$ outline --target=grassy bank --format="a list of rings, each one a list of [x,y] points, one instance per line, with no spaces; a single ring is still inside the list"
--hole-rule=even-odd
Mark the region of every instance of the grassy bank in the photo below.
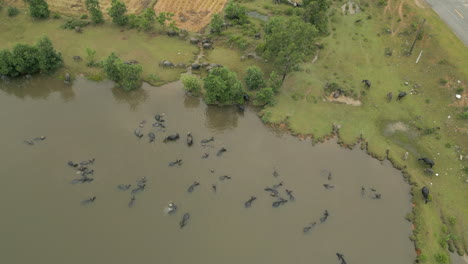
[[[83,74],[93,79],[100,80],[104,78],[101,69],[86,66],[86,47],[97,51],[95,58],[98,62],[114,52],[125,61],[132,60],[138,60],[143,67],[143,78],[154,84],[161,84],[176,80],[184,69],[164,69],[158,66],[160,61],[167,60],[177,63],[190,63],[198,51],[197,47],[189,44],[187,40],[181,40],[176,37],[171,38],[163,34],[151,34],[124,29],[113,25],[108,22],[103,25],[95,26],[91,25],[83,29],[83,33],[77,33],[73,30],[65,30],[60,28],[69,18],[38,20],[31,19],[24,11],[15,17],[8,17],[6,8],[0,11],[0,48],[10,48],[18,42],[33,43],[42,35],[49,36],[57,50],[61,52],[66,66],[61,71],[77,74]],[[72,56],[80,56],[83,61],[75,61]]]
[[[436,263],[433,255],[444,252],[449,245],[461,255],[467,250],[468,231],[465,227],[468,218],[466,182],[466,161],[459,158],[466,155],[467,122],[459,117],[467,105],[464,99],[456,99],[455,94],[465,94],[468,81],[468,50],[429,7],[423,8],[417,7],[413,1],[388,1],[389,5],[378,5],[377,1],[362,1],[359,2],[364,11],[353,15],[342,14],[339,6],[345,2],[334,2],[330,18],[331,34],[323,40],[325,48],[319,51],[318,58],[313,64],[312,59],[301,65],[299,70],[289,75],[285,82],[275,105],[263,110],[262,117],[265,122],[279,125],[284,123],[292,132],[312,136],[315,141],[331,133],[333,124],[338,125],[340,140],[346,144],[353,144],[362,136],[368,144],[368,151],[383,159],[387,153],[396,166],[403,168],[405,173],[411,175],[411,181],[418,186],[414,188],[415,217],[410,216],[414,221],[416,247],[427,263]],[[361,101],[361,106],[332,103],[326,99],[330,96],[323,90],[327,83],[335,83],[353,97]],[[420,157],[429,157],[435,160],[434,174],[430,176],[423,172],[424,166],[416,160]],[[406,55],[416,35],[417,28],[423,18],[427,19],[422,37],[417,43],[411,56]],[[424,205],[420,191],[421,186],[430,186],[434,202]],[[360,82],[364,79],[372,80],[372,87],[368,89]],[[408,92],[407,96],[399,101],[394,100],[399,92]],[[386,96],[391,91],[394,99],[388,103]],[[422,49],[423,53],[418,64],[414,63]],[[408,160],[403,159],[405,152],[409,153]]]

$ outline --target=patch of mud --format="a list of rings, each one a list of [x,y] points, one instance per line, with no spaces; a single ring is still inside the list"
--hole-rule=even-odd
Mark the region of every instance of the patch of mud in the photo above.
[[[392,135],[397,131],[407,132],[409,129],[409,127],[407,125],[400,121],[392,123],[391,123],[386,126],[384,133],[386,135]]]
[[[358,4],[352,1],[349,1],[342,6],[341,5],[342,14],[347,15],[353,15],[353,14],[361,12],[361,10]]]
[[[358,100],[352,99],[354,98],[347,97],[343,95],[341,95],[337,98],[333,98],[333,92],[327,99],[328,101],[337,103],[341,103],[354,106],[361,106],[362,104],[362,102]]]

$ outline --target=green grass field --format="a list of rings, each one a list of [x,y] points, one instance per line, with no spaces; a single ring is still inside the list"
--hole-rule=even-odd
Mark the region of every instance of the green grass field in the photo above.
[[[318,60],[313,64],[311,58],[288,76],[274,106],[263,109],[262,116],[264,121],[275,124],[286,124],[293,133],[312,135],[316,141],[331,133],[333,124],[340,125],[339,138],[344,144],[354,144],[361,135],[368,143],[368,151],[383,159],[389,149],[389,158],[411,176],[411,180],[418,185],[414,190],[416,247],[427,257],[427,263],[434,263],[433,255],[446,250],[446,238],[450,236],[461,254],[467,250],[468,229],[466,229],[468,216],[466,183],[467,175],[462,169],[467,166],[466,160],[460,161],[460,155],[466,155],[467,121],[457,118],[466,104],[455,98],[456,91],[466,90],[468,79],[468,50],[455,36],[430,8],[418,9],[409,1],[403,1],[401,18],[398,13],[398,2],[388,9],[384,16],[384,7],[375,6],[372,1],[359,1],[363,4],[370,3],[364,12],[352,15],[342,15],[336,4],[331,11],[331,34],[323,40],[325,48],[319,51]],[[363,102],[362,106],[356,106],[332,103],[325,100],[324,88],[327,82],[334,82],[344,89],[353,93]],[[420,157],[431,157],[437,162],[434,171],[438,176],[428,176],[423,173],[423,165],[416,160]],[[422,40],[418,41],[411,56],[406,55],[415,36],[417,26],[423,18],[427,19]],[[435,201],[427,205],[423,204],[420,189],[423,185],[430,186]],[[442,218],[447,219],[451,216],[457,218],[456,223],[443,226]],[[361,82],[362,78],[372,80],[372,87],[367,90]],[[409,94],[399,102],[395,100],[397,94],[404,91]],[[389,104],[385,98],[388,92],[393,92],[393,99]],[[414,62],[422,49],[423,53],[418,64]],[[409,152],[409,160],[403,161],[404,152]],[[386,48],[392,51],[392,56],[385,56]],[[391,27],[395,33],[386,33]],[[453,105],[459,103],[459,108]]]
[[[93,79],[103,79],[102,72],[99,68],[86,67],[86,48],[96,49],[96,60],[102,60],[113,51],[124,60],[137,60],[143,65],[143,78],[147,81],[150,74],[155,74],[159,79],[152,80],[152,84],[160,84],[176,80],[184,69],[164,69],[158,66],[160,61],[169,60],[175,63],[189,63],[198,51],[196,45],[190,45],[187,41],[156,34],[139,33],[134,30],[124,30],[107,22],[103,25],[97,26],[91,25],[85,28],[82,33],[77,33],[73,30],[64,30],[59,27],[66,22],[68,18],[50,19],[42,21],[30,18],[24,11],[17,16],[11,18],[6,15],[7,7],[0,11],[0,48],[10,48],[18,42],[33,43],[42,35],[49,36],[57,50],[62,53],[65,64],[63,72],[67,71],[77,74],[83,74]],[[84,59],[80,62],[74,61],[72,56],[79,56]]]

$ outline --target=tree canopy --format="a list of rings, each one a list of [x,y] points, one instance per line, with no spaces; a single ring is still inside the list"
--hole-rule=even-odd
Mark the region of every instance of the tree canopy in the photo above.
[[[214,14],[211,20],[210,27],[211,34],[212,33],[218,34],[222,32],[224,22],[220,14]]]
[[[265,86],[265,81],[263,77],[263,73],[260,68],[254,65],[253,66],[249,66],[246,70],[246,74],[244,79],[246,83],[247,88],[250,90],[255,90],[261,88]]]
[[[295,16],[286,18],[282,17],[275,17],[268,22],[265,27],[265,37],[264,56],[273,63],[281,75],[283,75],[282,80],[283,82],[288,72],[292,71],[295,66],[314,51],[314,43],[318,33],[317,29],[312,25]]]
[[[39,72],[43,72],[45,73],[50,72],[62,66],[63,64],[63,60],[61,54],[55,51],[51,42],[47,37],[43,37],[38,41],[36,45],[20,44],[16,44],[11,52],[5,49],[0,51],[0,75],[6,75],[11,77],[15,77],[19,75],[32,74]]]
[[[111,7],[107,10],[109,15],[112,19],[113,23],[114,23],[120,26],[123,26],[127,24],[128,18],[125,14],[127,10],[125,3],[121,1],[117,0],[112,0],[111,5]]]
[[[187,91],[194,95],[198,95],[201,91],[201,86],[202,84],[200,79],[194,75],[188,74],[182,74],[181,77],[182,82],[186,91]]]
[[[30,15],[35,18],[48,18],[50,14],[50,11],[49,11],[47,2],[44,0],[28,0]]]
[[[328,22],[327,11],[329,7],[329,0],[309,0],[305,5],[303,17],[304,21],[313,24],[318,30],[322,34],[328,34],[329,31],[328,26]]]
[[[92,21],[97,24],[105,22],[104,21],[104,20],[102,12],[100,9],[100,7],[99,0],[86,0],[85,4],[88,11],[90,12],[91,18]]]
[[[243,93],[242,86],[241,82],[237,79],[237,75],[233,72],[224,67],[219,67],[212,69],[208,75],[204,80],[204,88],[206,91],[206,97],[205,99],[208,104],[217,104],[226,105],[230,104],[243,103]]]
[[[246,11],[246,9],[242,6],[232,0],[230,0],[225,9],[225,15],[227,19],[233,20],[233,22],[240,24],[244,24],[248,22]]]
[[[142,68],[141,65],[134,65],[125,63],[118,57],[112,52],[103,63],[104,70],[108,78],[118,84],[118,86],[127,91],[129,91],[141,87],[141,80],[140,76],[142,72]]]

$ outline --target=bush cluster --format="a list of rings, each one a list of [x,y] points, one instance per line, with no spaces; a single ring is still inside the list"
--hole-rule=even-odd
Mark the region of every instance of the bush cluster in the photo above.
[[[125,63],[118,57],[114,53],[110,53],[112,54],[105,60],[103,64],[105,73],[109,79],[117,83],[119,87],[127,91],[129,91],[140,87],[142,82],[140,76],[142,72],[142,66],[137,64],[129,64]]]

